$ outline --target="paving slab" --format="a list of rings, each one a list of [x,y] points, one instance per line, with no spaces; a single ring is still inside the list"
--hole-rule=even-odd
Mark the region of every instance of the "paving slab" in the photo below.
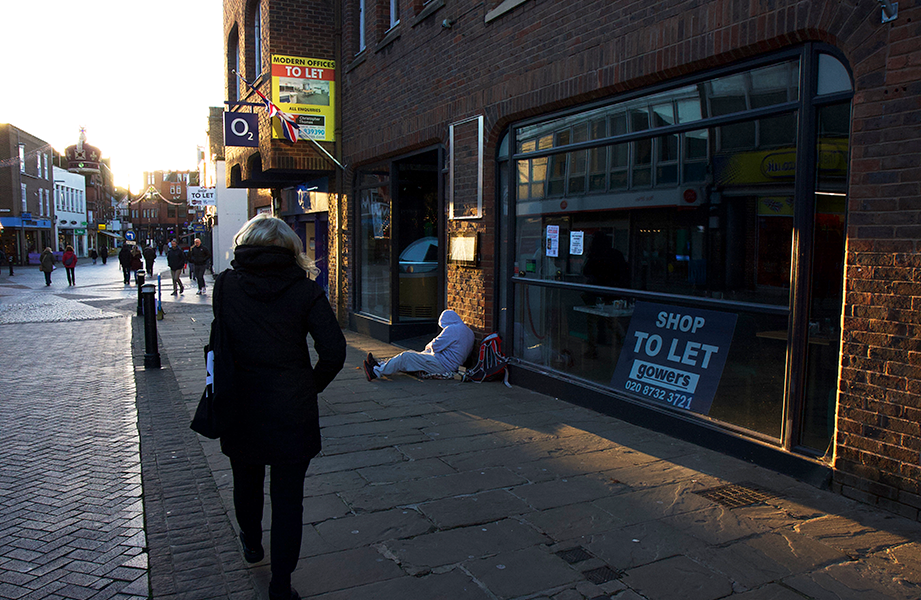
[[[684,556],[677,556],[639,567],[627,570],[623,575],[623,583],[645,597],[661,599],[704,600],[713,600],[727,596],[732,593],[732,582],[727,578]]]
[[[459,563],[464,563],[499,553],[513,551],[548,543],[548,539],[523,523],[509,518],[497,522],[460,528],[421,535],[410,540],[398,540],[383,544],[396,561],[412,572],[416,573]]]
[[[472,561],[466,567],[496,598],[507,599],[535,594],[539,592],[550,593],[559,591],[584,578],[580,572],[572,568],[558,557],[540,548],[534,547],[512,552],[501,552],[493,557]]]

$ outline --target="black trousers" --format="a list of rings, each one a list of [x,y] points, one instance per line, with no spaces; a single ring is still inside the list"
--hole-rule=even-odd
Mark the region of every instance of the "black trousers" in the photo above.
[[[285,590],[290,584],[290,577],[297,565],[302,540],[304,481],[309,462],[290,465],[272,465],[270,472],[270,493],[272,512],[271,535],[271,561],[272,585]],[[248,546],[254,546],[261,542],[264,489],[265,465],[244,463],[231,459],[234,489],[233,494],[236,517]]]

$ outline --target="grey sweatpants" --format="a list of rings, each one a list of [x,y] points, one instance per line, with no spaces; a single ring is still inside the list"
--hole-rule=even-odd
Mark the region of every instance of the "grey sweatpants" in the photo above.
[[[382,363],[374,369],[377,375],[391,375],[397,372],[423,372],[435,374],[445,373],[446,369],[435,355],[413,351],[405,351]]]

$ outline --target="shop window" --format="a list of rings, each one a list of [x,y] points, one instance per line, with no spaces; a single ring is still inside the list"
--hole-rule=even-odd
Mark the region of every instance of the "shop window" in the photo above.
[[[387,320],[391,320],[391,198],[389,172],[363,173],[360,178],[359,203],[359,263],[358,270],[360,274],[357,308],[361,313]]]
[[[511,272],[508,294],[514,313],[505,331],[513,353],[520,360],[659,405],[662,398],[628,387],[614,373],[624,352],[640,343],[630,335],[634,317],[654,304],[675,315],[712,314],[730,324],[721,342],[723,364],[703,409],[671,402],[670,408],[698,412],[778,443],[788,438],[782,428],[785,403],[795,403],[803,422],[793,442],[824,452],[832,428],[843,271],[849,101],[816,108],[799,96],[799,57],[652,94],[512,128],[517,147],[508,164],[512,174]],[[787,397],[788,338],[809,335],[805,390],[797,397]],[[816,193],[797,198],[797,154],[815,139]],[[801,289],[813,303],[809,331],[788,330],[790,308]],[[820,88],[836,91],[849,82],[835,58],[821,59],[829,70]],[[791,285],[793,259],[812,261],[814,272],[808,287]],[[794,234],[803,224],[814,229],[815,243],[802,250],[810,255],[795,257]],[[805,110],[814,111],[817,130],[813,136],[798,132],[799,114]],[[751,110],[761,111],[758,119],[745,116]],[[685,358],[694,363],[695,346]]]

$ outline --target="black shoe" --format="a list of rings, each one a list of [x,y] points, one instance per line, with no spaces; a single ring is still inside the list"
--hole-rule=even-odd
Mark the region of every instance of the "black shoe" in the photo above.
[[[270,600],[300,600],[300,597],[297,591],[289,587],[288,593],[274,593],[270,586],[269,592],[269,596]]]
[[[249,563],[259,563],[264,557],[264,550],[261,544],[260,544],[254,548],[250,548],[246,543],[243,533],[241,532],[239,537],[243,549],[244,559]]]
[[[363,368],[366,375],[367,380],[370,382],[378,376],[373,372],[373,367],[370,362],[366,360],[363,363]]]
[[[376,367],[379,366],[379,362],[373,357],[372,353],[369,352],[367,356],[366,360],[372,367]]]

